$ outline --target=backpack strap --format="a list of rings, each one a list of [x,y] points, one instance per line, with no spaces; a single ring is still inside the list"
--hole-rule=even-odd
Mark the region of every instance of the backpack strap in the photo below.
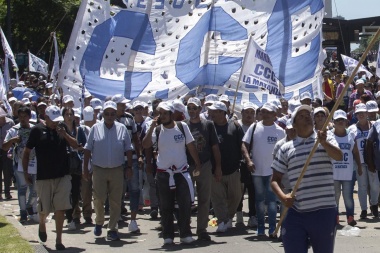
[[[186,144],[186,134],[185,134],[183,126],[181,121],[175,121],[175,122],[177,126],[180,130],[184,136],[185,138],[185,146]]]

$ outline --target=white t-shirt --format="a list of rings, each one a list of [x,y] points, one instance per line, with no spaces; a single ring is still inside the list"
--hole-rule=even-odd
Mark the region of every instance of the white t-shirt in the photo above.
[[[7,134],[5,138],[5,141],[9,141],[10,139],[15,137],[19,135],[22,141],[15,146],[14,147],[14,157],[15,161],[17,164],[17,170],[21,172],[23,172],[22,162],[23,152],[24,149],[29,136],[31,128],[35,125],[29,124],[29,128],[21,128],[20,124],[17,124],[8,130]],[[29,157],[28,173],[31,174],[36,174],[37,172],[37,160],[35,155],[35,151],[33,148],[32,150]]]
[[[339,137],[334,134],[334,138],[335,138],[340,148],[340,149],[343,153],[343,160],[341,161],[332,160],[333,168],[333,176],[334,180],[340,180],[351,181],[352,179],[354,169],[353,168],[354,162],[352,150],[353,150],[355,143],[355,134],[352,132],[348,132],[346,136],[342,137]]]
[[[158,148],[157,164],[157,168],[161,169],[165,169],[169,168],[174,165],[178,169],[182,168],[187,165],[186,145],[194,141],[194,139],[186,123],[181,122],[186,136],[186,139],[185,137],[177,125],[173,128],[169,129],[161,125],[161,130],[159,135]],[[152,143],[156,143],[156,128],[154,128],[152,136]],[[185,139],[187,140],[185,144]]]
[[[256,171],[252,174],[255,176],[267,176],[272,175],[273,172],[271,168],[271,165],[273,161],[273,150],[276,143],[278,141],[285,137],[285,131],[281,127],[274,123],[273,125],[269,126],[264,126],[261,121],[257,123],[253,138],[253,143],[251,153],[252,160],[255,165]],[[248,143],[249,145],[251,137],[254,124],[249,127],[243,138],[243,142]]]
[[[352,125],[348,128],[349,131],[354,133],[356,142],[359,152],[360,157],[360,161],[363,165],[365,163],[364,160],[363,156],[364,150],[365,141],[367,138],[369,131],[370,130],[366,130],[362,131],[359,129],[358,129],[356,124]]]

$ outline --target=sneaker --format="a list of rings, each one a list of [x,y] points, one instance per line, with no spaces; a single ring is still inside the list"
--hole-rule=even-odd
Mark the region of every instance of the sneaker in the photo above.
[[[127,214],[128,212],[128,211],[126,207],[122,207],[121,210],[121,214]]]
[[[354,226],[358,223],[354,220],[354,217],[353,216],[349,216],[347,220],[348,225],[353,226]]]
[[[173,239],[171,238],[167,238],[165,239],[164,240],[164,245],[168,245],[173,244]]]
[[[67,227],[69,231],[76,230],[76,225],[73,219],[71,222],[67,224]]]
[[[217,233],[223,233],[227,231],[227,227],[224,222],[222,222],[218,224],[218,228],[216,230]]]
[[[57,251],[65,250],[66,249],[64,245],[61,243],[57,243],[55,246]]]
[[[128,227],[128,231],[132,233],[140,233],[140,229],[138,227],[136,220],[131,220]]]
[[[107,234],[107,240],[110,241],[116,241],[120,240],[119,236],[117,231],[108,231]]]
[[[12,199],[12,195],[8,193],[9,194],[5,194],[5,198],[8,200]]]
[[[88,217],[84,218],[85,220],[84,224],[92,224],[93,222],[92,218],[91,217]]]
[[[184,244],[189,244],[195,241],[195,239],[193,237],[189,236],[188,237],[180,238],[180,242]]]
[[[153,207],[150,213],[150,214],[151,219],[155,219],[154,220],[158,218],[158,210],[154,208]]]
[[[227,223],[226,224],[227,229],[230,228],[232,228],[232,219],[229,219]]]
[[[74,218],[73,220],[75,224],[79,224],[77,225],[81,224],[80,219],[81,218]]]
[[[19,222],[23,224],[24,223],[28,221],[28,216],[26,211],[24,210],[20,210],[20,218]]]
[[[360,215],[360,219],[366,219],[367,217],[367,210],[362,210]]]
[[[211,239],[210,235],[206,232],[202,232],[198,234],[198,240],[205,241],[211,241]]]
[[[244,224],[243,216],[243,212],[241,211],[240,211],[236,213],[236,221],[235,226],[238,224]]]
[[[257,227],[258,224],[257,219],[255,216],[251,216],[248,221],[248,222],[247,226],[252,228],[253,227]]]
[[[101,236],[102,232],[102,225],[98,225],[96,224],[94,228],[94,235],[97,236]]]
[[[377,218],[379,217],[379,213],[378,206],[377,204],[375,205],[370,206],[370,209],[374,217]]]

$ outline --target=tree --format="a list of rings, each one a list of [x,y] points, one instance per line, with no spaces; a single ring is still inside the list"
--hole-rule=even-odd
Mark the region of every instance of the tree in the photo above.
[[[364,52],[373,38],[374,38],[374,35],[370,35],[372,36],[361,37],[360,40],[359,50],[360,52]],[[377,50],[379,47],[380,38],[378,38],[374,45],[371,49],[372,50]]]

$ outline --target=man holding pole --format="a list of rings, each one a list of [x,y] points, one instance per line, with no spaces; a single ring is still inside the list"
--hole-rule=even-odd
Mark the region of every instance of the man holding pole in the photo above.
[[[300,252],[307,252],[309,239],[314,253],[332,253],[334,250],[334,246],[336,226],[336,207],[333,174],[331,159],[338,160],[342,160],[343,155],[336,141],[331,135],[327,135],[325,131],[314,132],[311,111],[311,107],[307,105],[302,105],[295,110],[291,118],[293,126],[297,133],[297,137],[293,140],[286,143],[280,148],[272,165],[273,173],[271,185],[274,192],[282,202],[289,210],[283,224],[281,233],[283,237],[283,241],[285,252],[297,253]],[[285,194],[281,188],[281,183],[282,177],[286,174],[289,178],[290,184],[294,188],[296,182],[301,173],[304,164],[308,158],[310,162],[294,198],[291,194]],[[317,139],[319,143],[314,156],[308,157]]]

